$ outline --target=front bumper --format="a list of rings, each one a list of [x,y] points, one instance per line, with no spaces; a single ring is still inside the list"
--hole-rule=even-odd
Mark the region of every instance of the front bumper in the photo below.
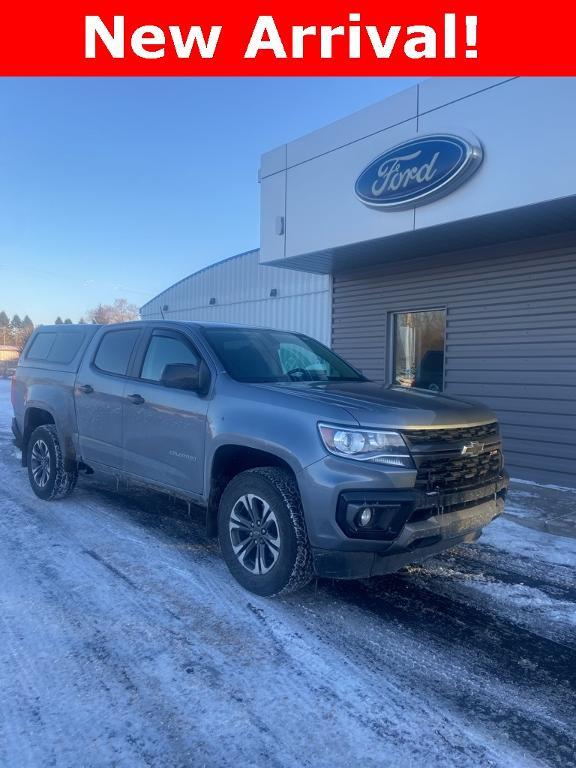
[[[480,536],[482,528],[503,512],[505,492],[501,492],[493,500],[445,514],[437,514],[424,520],[406,522],[399,536],[383,550],[370,552],[313,549],[314,566],[316,574],[323,577],[354,579],[362,578],[394,572],[408,564],[420,561],[459,544],[473,542]]]
[[[411,562],[419,561],[460,543],[474,541],[480,535],[481,529],[503,511],[509,476],[504,472],[494,481],[475,487],[438,493],[427,493],[414,487],[415,471],[369,466],[365,463],[353,463],[333,456],[308,467],[299,480],[305,516],[317,575],[338,578],[361,578],[392,572]],[[361,504],[395,507],[394,518],[386,532],[376,535],[349,530],[340,513],[343,501]]]

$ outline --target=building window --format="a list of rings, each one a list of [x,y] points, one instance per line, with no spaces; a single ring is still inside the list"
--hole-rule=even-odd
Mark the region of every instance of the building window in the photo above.
[[[393,374],[393,383],[400,386],[413,387],[439,392],[444,390],[444,359],[446,316],[445,309],[394,313]]]

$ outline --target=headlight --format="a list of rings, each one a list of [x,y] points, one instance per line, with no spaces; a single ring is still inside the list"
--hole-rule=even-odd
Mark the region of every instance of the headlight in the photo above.
[[[346,428],[324,424],[318,424],[322,440],[327,450],[334,455],[362,461],[367,461],[399,467],[413,468],[413,464],[406,445],[401,435],[396,432]]]

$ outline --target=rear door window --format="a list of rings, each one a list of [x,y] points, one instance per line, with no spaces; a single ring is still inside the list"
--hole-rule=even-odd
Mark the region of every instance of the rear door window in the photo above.
[[[112,374],[121,375],[127,374],[131,357],[140,334],[140,328],[114,330],[106,332],[101,341],[94,359],[94,365],[101,371]]]

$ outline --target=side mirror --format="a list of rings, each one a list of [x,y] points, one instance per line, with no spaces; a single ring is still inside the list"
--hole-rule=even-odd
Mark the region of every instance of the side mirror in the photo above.
[[[167,364],[164,368],[161,379],[161,383],[166,387],[197,392],[198,394],[203,395],[207,393],[210,383],[210,376],[209,371],[205,363],[202,360],[198,366],[191,364]]]

